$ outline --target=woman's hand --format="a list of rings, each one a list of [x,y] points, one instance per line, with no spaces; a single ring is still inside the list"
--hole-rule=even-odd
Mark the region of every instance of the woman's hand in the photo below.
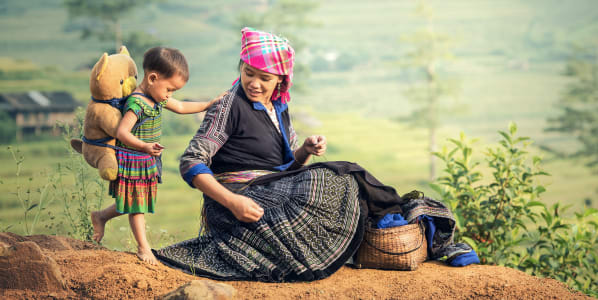
[[[327,142],[325,136],[317,135],[306,137],[303,147],[309,155],[310,154],[318,156],[319,156],[323,155],[326,151],[326,146]]]
[[[294,153],[295,161],[289,169],[294,169],[299,168],[304,166],[308,163],[312,155],[320,156],[326,153],[326,146],[327,142],[325,137],[320,135],[315,135],[306,138],[302,146],[297,149]]]
[[[144,144],[141,150],[144,152],[149,154],[153,156],[159,156],[164,148],[163,146],[158,143],[144,143]]]
[[[228,208],[239,221],[249,223],[258,221],[263,216],[264,212],[263,208],[258,205],[255,201],[245,196],[237,194],[234,194],[233,199],[230,200]]]

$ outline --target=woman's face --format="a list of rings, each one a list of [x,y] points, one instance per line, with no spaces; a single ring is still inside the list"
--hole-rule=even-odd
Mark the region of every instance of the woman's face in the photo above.
[[[241,76],[241,84],[246,95],[251,101],[255,102],[268,103],[275,88],[277,88],[278,83],[282,82],[282,78],[281,76],[265,72],[250,66],[246,63],[242,63],[240,68]]]

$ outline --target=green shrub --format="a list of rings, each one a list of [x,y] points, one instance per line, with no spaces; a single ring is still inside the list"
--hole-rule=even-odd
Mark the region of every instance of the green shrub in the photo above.
[[[576,289],[598,297],[597,275],[598,271],[598,210],[588,209],[571,220],[563,218],[561,205],[557,203],[550,208],[540,201],[540,195],[547,190],[536,181],[537,177],[548,175],[540,166],[541,158],[536,156],[531,158],[527,149],[531,143],[528,137],[516,137],[517,128],[515,124],[510,124],[508,132],[498,131],[502,137],[498,146],[488,148],[484,158],[489,170],[481,172],[477,168],[481,162],[474,160],[472,145],[476,140],[468,140],[463,133],[459,140],[449,139],[455,147],[448,149],[445,145],[441,152],[433,153],[445,163],[444,176],[440,177],[431,187],[440,194],[442,199],[453,211],[457,220],[455,239],[466,241],[473,246],[480,257],[482,263],[495,264],[511,267],[536,275],[556,278]],[[483,177],[489,174],[489,178]]]

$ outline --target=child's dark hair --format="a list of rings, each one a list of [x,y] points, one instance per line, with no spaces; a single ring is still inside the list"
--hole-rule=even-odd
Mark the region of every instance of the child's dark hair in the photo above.
[[[189,78],[189,71],[187,61],[183,54],[178,50],[173,48],[159,47],[153,47],[145,52],[144,56],[143,65],[144,71],[155,71],[168,78],[172,77],[176,74],[180,75],[187,82]]]

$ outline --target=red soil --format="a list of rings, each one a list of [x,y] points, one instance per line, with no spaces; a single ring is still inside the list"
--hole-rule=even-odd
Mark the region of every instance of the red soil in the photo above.
[[[389,271],[344,267],[328,278],[319,281],[299,283],[267,283],[240,281],[227,283],[237,289],[237,298],[242,299],[447,299],[592,299],[582,294],[569,290],[565,285],[555,280],[535,277],[513,269],[495,266],[473,265],[461,268],[450,267],[438,262],[426,262],[415,271]],[[202,279],[163,265],[153,266],[140,262],[134,253],[111,251],[99,246],[63,237],[49,236],[37,236],[23,237],[8,233],[0,233],[0,248],[27,240],[37,242],[45,255],[56,261],[66,285],[66,289],[58,287],[53,291],[45,290],[41,291],[0,288],[0,298],[5,299],[150,299],[168,292],[191,280]]]

